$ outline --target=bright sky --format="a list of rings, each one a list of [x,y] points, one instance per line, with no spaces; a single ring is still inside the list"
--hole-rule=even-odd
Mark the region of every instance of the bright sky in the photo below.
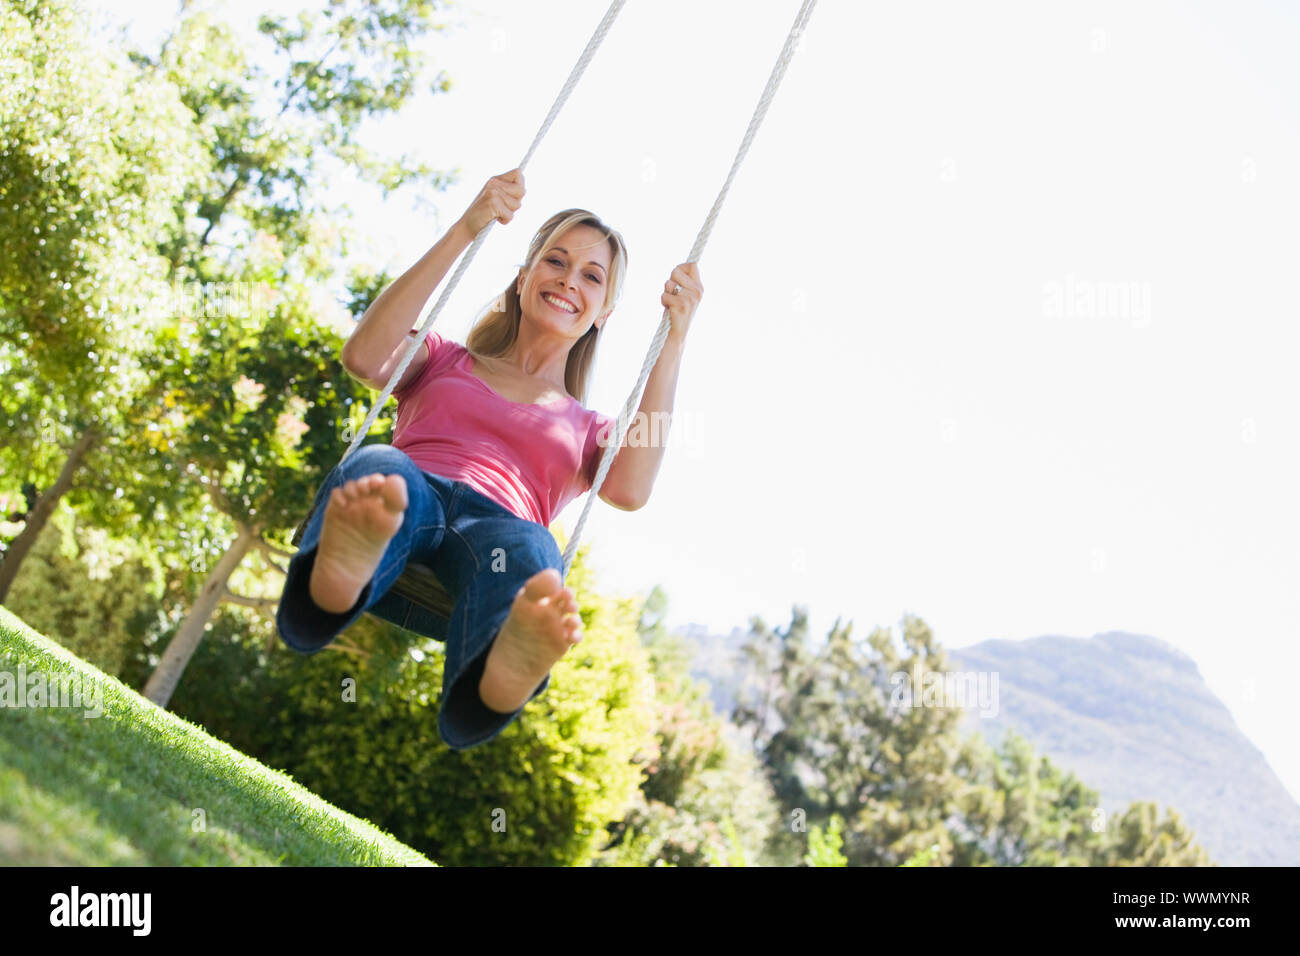
[[[660,581],[671,596],[671,623],[699,622],[724,633],[756,613],[781,626],[795,602],[809,605],[815,634],[851,617],[858,635],[918,613],[949,648],[987,639],[1125,631],[1151,634],[1185,651],[1296,796],[1300,791],[1293,698],[1300,665],[1300,387],[1296,374],[1300,246],[1300,11],[1281,3],[877,4],[821,1],[700,262],[706,293],[687,340],[669,448],[650,504],[630,515],[598,504],[585,531],[605,590],[641,594]],[[561,207],[587,206],[620,229],[629,243],[631,274],[604,340],[589,405],[613,415],[624,402],[661,315],[661,285],[686,255],[721,184],[800,2],[630,2],[525,173],[529,192],[513,224],[495,227],[438,324],[462,343],[477,310],[507,282],[539,223]],[[462,24],[429,44],[456,87],[374,131],[374,144],[464,171],[433,217],[401,195],[384,205],[358,198],[365,256],[399,271],[411,265],[464,210],[488,178],[516,166],[607,5],[604,0],[543,4],[504,0],[460,8]],[[144,37],[175,17],[176,3],[116,0],[116,15]],[[231,0],[222,9],[235,21],[280,4]],[[571,529],[582,499],[561,516]]]

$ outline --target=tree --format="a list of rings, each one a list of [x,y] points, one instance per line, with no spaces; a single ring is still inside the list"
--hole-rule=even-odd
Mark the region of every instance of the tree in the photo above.
[[[163,571],[151,550],[130,538],[112,538],[102,529],[81,524],[71,507],[56,508],[47,528],[30,553],[22,575],[16,579],[5,606],[35,630],[48,636],[111,676],[122,678],[129,661],[137,652],[141,634],[156,623],[164,586]]]
[[[611,840],[596,859],[599,865],[737,866],[760,861],[779,820],[773,794],[751,749],[714,710],[704,683],[690,676],[691,656],[686,643],[666,627],[667,595],[656,586],[643,603],[637,628],[654,676],[655,734],[633,759],[642,776],[640,788],[624,815],[610,827]]]
[[[844,854],[851,865],[1203,865],[1208,859],[1174,812],[1158,823],[1153,806],[1135,803],[1121,818],[1103,826],[1097,793],[1035,753],[1027,741],[1012,732],[996,753],[978,734],[959,740],[960,709],[947,696],[946,657],[923,620],[905,616],[901,633],[907,656],[899,654],[888,631],[878,628],[862,646],[838,620],[820,649],[807,646],[806,612],[796,607],[790,626],[778,634],[755,618],[746,652],[756,674],[748,683],[735,717],[749,730],[786,815],[800,813],[818,835],[818,853],[825,851],[823,831],[835,817],[845,820]],[[778,840],[788,845],[797,838],[785,833]]]
[[[122,429],[123,413],[146,386],[138,358],[150,345],[157,303],[166,293],[166,262],[158,255],[157,236],[176,227],[178,185],[200,173],[204,159],[173,89],[93,45],[72,2],[20,0],[0,9],[0,113],[0,242],[6,253],[0,263],[0,338],[6,386],[2,403],[7,438],[0,450],[0,492],[31,484],[42,490],[0,566],[0,601],[6,596],[19,567],[60,499],[76,487],[81,472],[88,467],[96,474],[90,485],[111,514],[115,490],[128,480],[129,467],[112,442]]]
[[[1107,839],[1103,828],[1094,828],[1099,797],[1071,774],[1065,774],[1045,757],[1037,758],[1029,741],[1010,731],[996,753],[979,735],[973,735],[964,743],[956,769],[964,783],[956,802],[958,811],[949,822],[954,836],[953,865],[1093,865],[1105,851]]]
[[[28,483],[44,489],[0,568],[0,587],[6,587],[58,501],[70,493],[89,520],[118,533],[154,531],[169,565],[204,573],[198,612],[182,641],[196,640],[216,600],[264,600],[229,594],[224,583],[248,551],[284,557],[262,534],[282,531],[250,516],[240,482],[258,468],[243,452],[214,469],[178,457],[178,443],[164,437],[194,425],[184,415],[219,386],[227,397],[247,376],[194,384],[188,366],[159,368],[155,356],[182,352],[177,339],[230,319],[229,303],[209,309],[214,288],[254,306],[243,327],[223,329],[205,345],[258,350],[273,292],[280,297],[279,319],[307,323],[346,243],[345,209],[331,205],[329,184],[350,172],[388,192],[407,183],[438,190],[450,180],[423,165],[379,156],[358,143],[356,133],[365,120],[395,112],[415,94],[424,60],[413,41],[440,28],[434,0],[358,0],[330,3],[320,14],[302,13],[294,23],[264,16],[259,27],[277,54],[278,77],[252,64],[229,29],[204,12],[187,15],[156,55],[108,53],[90,43],[71,3],[28,1],[4,9],[5,69],[17,80],[0,91],[4,129],[0,197],[6,212],[0,237],[14,253],[0,270],[0,358],[17,371],[2,405],[12,438],[3,448],[1,494]],[[301,428],[309,399],[275,394],[264,407],[287,435]],[[149,690],[163,704],[185,657],[179,644]],[[340,458],[338,420],[308,443],[333,444],[329,457]],[[445,92],[451,82],[440,72],[431,88]],[[338,334],[327,342],[337,372]],[[284,488],[305,509],[300,488]],[[234,541],[221,555],[222,532]]]
[[[845,820],[845,854],[852,865],[897,865],[936,842],[947,851],[951,841],[943,823],[956,781],[953,769],[959,711],[949,707],[923,706],[921,692],[927,673],[944,671],[946,662],[929,629],[916,617],[905,618],[902,638],[910,656],[899,655],[887,630],[875,630],[863,647],[852,639],[851,626],[836,621],[824,646],[816,650],[808,646],[806,609],[795,607],[790,625],[779,634],[755,618],[746,652],[754,674],[733,718],[750,733],[787,818],[796,813],[810,825],[827,825],[834,814]],[[796,838],[789,832],[780,839],[787,843]]]
[[[261,602],[270,597],[229,593],[228,576],[253,551],[276,566],[291,554],[286,543],[328,470],[342,457],[364,388],[339,373],[342,336],[316,322],[317,296],[328,284],[345,249],[347,208],[330,205],[330,185],[347,169],[389,191],[408,182],[439,190],[450,180],[423,165],[381,157],[356,141],[362,123],[399,110],[415,94],[424,58],[411,44],[438,28],[433,0],[360,0],[331,4],[319,14],[301,13],[296,23],[263,16],[258,27],[274,46],[281,71],[268,90],[267,74],[249,59],[230,29],[202,11],[185,18],[155,58],[135,51],[132,62],[173,85],[210,150],[211,175],[184,191],[185,227],[162,239],[175,278],[201,302],[212,287],[235,291],[239,310],[200,308],[176,319],[159,338],[152,364],[159,401],[140,403],[134,433],[149,447],[140,449],[174,485],[202,489],[227,529],[206,528],[229,541],[224,547],[207,538],[198,557],[208,572],[188,619],[169,644],[143,692],[164,707],[219,601]],[[433,91],[447,90],[451,82],[439,73]]]
[[[1150,802],[1135,802],[1110,826],[1111,842],[1095,859],[1094,865],[1121,866],[1209,866],[1213,865],[1207,852],[1194,842],[1194,837],[1178,813],[1167,807],[1165,820],[1160,820],[1157,806]]]
[[[838,814],[833,814],[825,831],[815,823],[810,830],[808,837],[808,851],[803,860],[808,867],[847,867],[847,858],[841,853],[843,822]],[[901,865],[909,865],[910,861]]]

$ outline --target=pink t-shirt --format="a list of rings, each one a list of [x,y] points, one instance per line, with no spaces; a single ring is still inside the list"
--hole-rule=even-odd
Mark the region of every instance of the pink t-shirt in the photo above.
[[[414,381],[392,393],[399,402],[392,446],[405,452],[421,470],[465,483],[519,516],[549,527],[554,515],[591,487],[603,448],[597,440],[611,433],[615,419],[587,409],[571,396],[541,405],[509,401],[471,372],[473,357],[465,347],[430,330],[424,342],[429,360]]]

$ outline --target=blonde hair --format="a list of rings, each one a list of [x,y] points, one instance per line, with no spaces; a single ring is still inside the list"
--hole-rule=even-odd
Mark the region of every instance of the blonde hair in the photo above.
[[[585,209],[570,208],[553,215],[540,227],[529,245],[526,260],[519,268],[524,275],[531,270],[541,257],[564,232],[577,225],[591,226],[603,233],[612,248],[612,259],[606,282],[605,295],[599,314],[604,314],[615,306],[619,297],[628,262],[626,246],[620,233],[603,223],[597,215]],[[485,308],[466,337],[466,348],[475,356],[494,357],[505,354],[516,341],[522,318],[522,310],[515,276],[503,293]],[[595,323],[571,348],[566,362],[565,387],[584,406],[601,330]]]

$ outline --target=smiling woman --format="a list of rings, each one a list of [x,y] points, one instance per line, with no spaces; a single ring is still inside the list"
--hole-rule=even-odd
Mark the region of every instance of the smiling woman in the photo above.
[[[467,336],[466,345],[479,361],[509,355],[518,341],[525,317],[561,334],[567,328],[580,329],[594,316],[594,322],[569,347],[564,376],[564,389],[584,405],[601,330],[616,305],[628,265],[628,253],[622,236],[589,210],[573,208],[554,214],[540,227],[529,246],[525,264],[500,297],[482,315]],[[566,300],[578,310],[566,322],[560,309],[547,306],[546,295]]]
[[[344,350],[343,365],[355,378],[373,385],[394,376],[398,412],[391,444],[368,444],[339,464],[321,485],[288,574],[276,620],[282,638],[295,651],[314,654],[365,612],[447,644],[439,733],[452,748],[463,749],[491,740],[549,685],[549,667],[583,636],[574,592],[563,586],[564,562],[549,526],[556,512],[591,486],[599,454],[598,442],[614,420],[583,407],[598,337],[618,298],[628,260],[624,239],[587,209],[567,209],[550,217],[532,238],[524,264],[501,296],[481,314],[463,347],[430,330],[403,375],[395,372],[409,340],[405,332],[458,253],[492,220],[511,221],[525,194],[519,169],[491,179],[460,221],[425,256],[372,302]],[[638,485],[618,476],[601,496],[613,506],[632,509],[645,502]],[[698,299],[680,296],[683,321]],[[675,383],[677,354],[664,358]],[[637,464],[651,461],[642,450]]]
[[[301,548],[290,564],[276,622],[283,641],[297,652],[315,653],[366,611],[448,644],[439,732],[457,750],[495,738],[549,683],[551,666],[584,636],[575,594],[563,584],[588,511],[584,510],[562,556],[547,524],[566,501],[588,489],[614,507],[636,511],[649,499],[664,447],[624,446],[615,421],[582,407],[600,333],[613,310],[628,262],[623,238],[587,209],[567,209],[549,218],[532,238],[525,262],[500,298],[478,320],[461,348],[429,329],[492,222],[510,223],[525,194],[522,165],[488,182],[454,228],[373,302],[344,349],[344,367],[359,380],[385,386],[343,459],[327,477],[294,540]],[[687,260],[673,268],[663,287],[663,317],[624,415],[639,394],[644,415],[671,414],[687,330],[703,295],[697,260],[815,1],[805,0],[729,173]],[[399,399],[393,443],[359,446],[388,394]],[[526,162],[623,2],[615,0],[527,154]],[[468,252],[421,330],[423,349],[407,330],[466,246]],[[441,587],[411,598],[400,590],[414,568],[425,568]],[[523,402],[510,399],[516,388],[529,392]]]

